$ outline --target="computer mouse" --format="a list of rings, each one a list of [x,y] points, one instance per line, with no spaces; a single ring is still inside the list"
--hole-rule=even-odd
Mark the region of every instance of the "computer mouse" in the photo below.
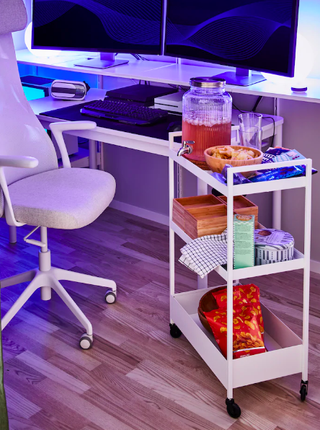
[[[182,126],[181,122],[177,121],[173,121],[169,123],[167,127],[167,131],[169,132],[173,132],[180,131],[182,130]]]

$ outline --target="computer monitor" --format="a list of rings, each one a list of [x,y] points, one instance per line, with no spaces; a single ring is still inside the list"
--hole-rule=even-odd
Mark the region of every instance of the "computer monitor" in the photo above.
[[[299,0],[167,0],[165,44],[164,55],[203,61],[229,66],[235,66],[237,71],[214,75],[227,80],[227,84],[240,85],[246,85],[265,80],[261,74],[249,74],[249,70],[266,72],[284,76],[292,77],[294,73],[294,67],[298,9]]]
[[[60,0],[33,0],[33,27],[32,48],[57,49],[79,51],[91,51],[101,53],[101,60],[86,61],[82,66],[103,68],[118,65],[122,61],[118,59],[116,65],[113,59],[109,62],[110,57],[115,53],[152,54],[161,54],[162,36],[162,18],[163,0],[70,0],[66,1]]]

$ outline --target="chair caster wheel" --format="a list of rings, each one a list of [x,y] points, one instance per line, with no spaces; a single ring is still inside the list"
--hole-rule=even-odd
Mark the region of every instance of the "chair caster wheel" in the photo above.
[[[91,348],[93,343],[93,338],[92,334],[91,336],[86,333],[81,336],[79,343],[80,348],[84,350],[87,350]]]
[[[227,409],[228,414],[233,418],[239,418],[241,414],[241,410],[239,406],[235,403],[233,397],[232,399],[228,399],[227,397],[226,401]]]
[[[300,395],[301,401],[305,401],[308,391],[308,381],[301,381],[300,388]]]
[[[105,295],[105,299],[106,303],[111,304],[115,303],[116,301],[116,296],[115,292],[111,291],[113,290],[108,290]]]
[[[180,337],[182,333],[178,327],[173,323],[174,324],[170,324],[170,335],[174,338],[178,338]]]

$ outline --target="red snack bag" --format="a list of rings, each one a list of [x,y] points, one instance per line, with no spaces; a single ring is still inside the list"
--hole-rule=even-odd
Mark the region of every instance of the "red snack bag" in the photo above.
[[[233,288],[233,307],[244,305],[251,305],[253,311],[257,317],[257,321],[259,325],[260,332],[263,334],[264,332],[264,326],[260,302],[260,294],[259,287],[253,284],[249,284],[245,285],[238,285]],[[218,307],[222,309],[226,309],[227,305],[227,289],[212,293],[217,303]]]
[[[248,355],[253,355],[259,353],[266,352],[264,344],[257,320],[257,316],[250,305],[243,305],[241,306],[236,306],[233,311],[233,358],[239,358]],[[204,312],[211,329],[223,355],[227,358],[227,314],[226,309],[217,309],[209,312]]]

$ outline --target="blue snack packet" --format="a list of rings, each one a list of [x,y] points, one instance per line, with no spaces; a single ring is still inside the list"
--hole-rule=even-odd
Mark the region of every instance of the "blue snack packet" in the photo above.
[[[289,166],[281,168],[271,169],[261,171],[257,172],[257,175],[249,179],[252,182],[261,182],[270,180],[281,179],[292,177],[305,175],[305,166]],[[276,162],[290,161],[300,159],[305,159],[305,157],[296,150],[292,149],[288,149],[280,147],[270,148],[264,153],[263,157],[262,164],[266,164]],[[317,173],[317,169],[312,169],[312,173]]]
[[[245,177],[240,173],[235,173],[233,176],[233,184],[236,185],[241,184],[250,183],[250,180]],[[225,179],[225,183],[227,183],[227,169],[233,166],[226,164],[223,169],[221,173],[221,174]]]

